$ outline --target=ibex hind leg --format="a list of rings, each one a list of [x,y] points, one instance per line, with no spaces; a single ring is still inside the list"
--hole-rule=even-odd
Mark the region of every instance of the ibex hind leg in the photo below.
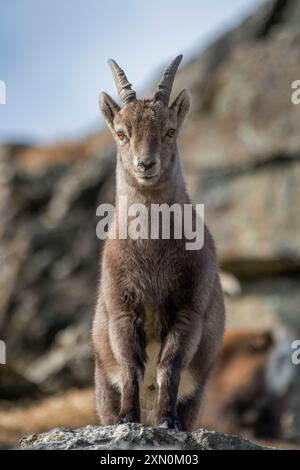
[[[115,424],[115,423],[120,411],[120,393],[114,386],[110,384],[106,378],[98,365],[96,364],[95,374],[95,378],[96,408],[99,420],[101,425],[111,425]]]
[[[201,386],[190,395],[181,399],[177,404],[177,412],[183,431],[192,431],[198,427],[199,421],[200,411],[203,395],[204,388],[205,387]]]
[[[191,364],[191,371],[193,375],[197,377],[197,381],[198,385],[194,392],[177,403],[177,411],[184,430],[189,431],[199,427],[202,403],[206,385],[221,347],[224,330],[224,314],[222,303],[220,307],[216,308],[216,300],[211,304],[209,319],[205,324],[201,342],[198,350]],[[213,321],[216,316],[220,317],[218,322]]]

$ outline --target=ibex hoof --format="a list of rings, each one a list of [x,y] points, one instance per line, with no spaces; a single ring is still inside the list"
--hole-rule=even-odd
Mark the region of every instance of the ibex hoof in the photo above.
[[[128,423],[139,423],[140,421],[136,413],[132,412],[130,412],[128,413],[120,414],[117,418],[115,422],[115,425],[123,424]]]
[[[158,420],[157,421],[158,424],[157,424],[159,428],[166,428],[173,429],[177,432],[181,431],[182,430],[182,426],[178,417],[176,416],[164,416],[166,417],[162,417]]]

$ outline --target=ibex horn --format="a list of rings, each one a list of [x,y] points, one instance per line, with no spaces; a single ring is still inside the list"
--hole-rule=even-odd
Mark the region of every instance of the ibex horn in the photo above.
[[[108,63],[111,69],[121,102],[125,105],[131,101],[136,99],[136,93],[131,88],[132,85],[129,83],[127,78],[123,70],[119,66],[113,59],[108,59]]]
[[[172,89],[173,84],[177,69],[181,61],[183,56],[179,55],[174,59],[165,71],[163,76],[156,89],[154,93],[154,101],[162,100],[165,105],[168,105]]]

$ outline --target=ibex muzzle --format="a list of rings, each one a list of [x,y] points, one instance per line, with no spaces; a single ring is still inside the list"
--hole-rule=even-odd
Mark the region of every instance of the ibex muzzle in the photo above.
[[[157,162],[151,159],[148,159],[144,158],[143,160],[139,160],[137,164],[138,167],[142,168],[143,171],[146,172],[155,166],[156,163]]]

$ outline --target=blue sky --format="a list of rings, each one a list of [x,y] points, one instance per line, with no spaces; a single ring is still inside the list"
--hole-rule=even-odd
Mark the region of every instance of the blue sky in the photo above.
[[[98,95],[103,89],[115,96],[113,81],[106,62],[109,57],[115,58],[125,70],[137,90],[145,89],[156,72],[177,54],[183,52],[185,61],[221,33],[237,23],[260,4],[259,0],[114,0],[0,0],[0,79],[6,83],[6,105],[0,105],[0,142],[17,141],[29,141],[41,143],[68,138],[79,138],[102,125],[98,109]]]

